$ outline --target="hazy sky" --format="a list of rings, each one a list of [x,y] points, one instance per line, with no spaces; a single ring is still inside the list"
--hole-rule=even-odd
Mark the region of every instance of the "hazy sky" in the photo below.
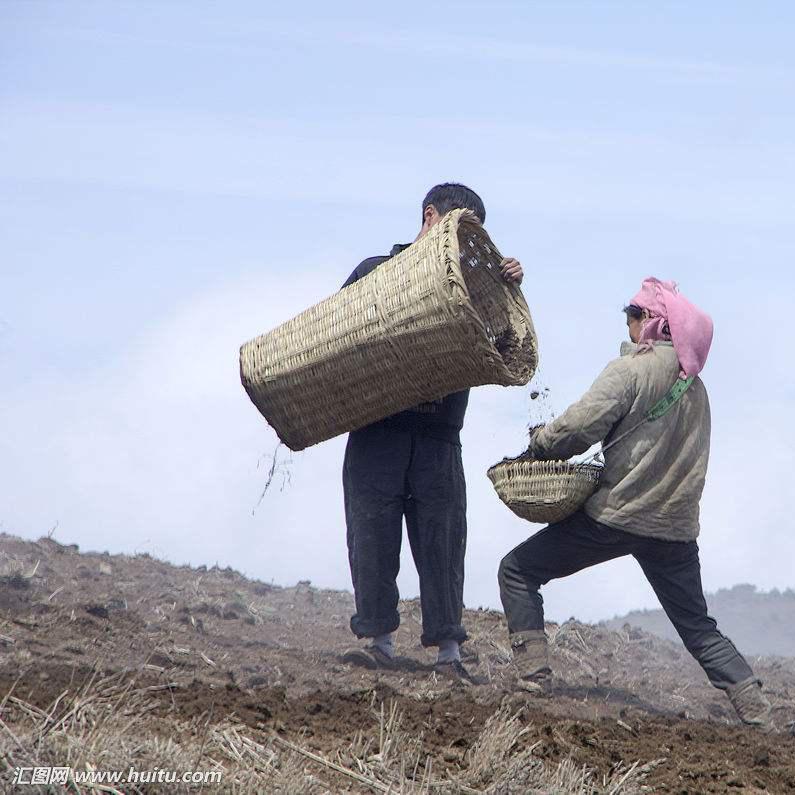
[[[707,589],[748,581],[765,588],[795,586],[791,497],[793,432],[792,321],[795,197],[795,8],[789,3],[465,3],[277,3],[2,2],[0,12],[0,518],[4,531],[36,539],[58,522],[56,537],[88,549],[149,552],[178,563],[229,565],[267,581],[349,588],[341,489],[342,437],[292,457],[286,489],[270,491],[252,516],[276,439],[238,384],[237,347],[334,291],[361,259],[413,238],[419,226],[421,197],[436,181],[461,180],[478,190],[488,207],[487,229],[503,252],[521,259],[527,273],[524,288],[540,338],[541,378],[558,412],[581,394],[617,350],[625,332],[620,309],[648,274],[672,280],[715,317],[715,344],[704,376],[713,408],[713,450],[702,514],[701,551]],[[536,528],[508,513],[484,476],[487,466],[522,449],[530,410],[529,389],[492,387],[473,391],[463,438],[470,504],[466,603],[499,606],[495,572],[501,556]],[[632,559],[596,568],[546,588],[548,617],[595,619],[657,603]],[[416,576],[407,557],[400,577],[403,595],[416,595]]]

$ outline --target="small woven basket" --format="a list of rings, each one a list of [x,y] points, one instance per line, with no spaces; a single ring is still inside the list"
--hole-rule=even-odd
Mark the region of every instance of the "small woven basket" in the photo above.
[[[504,280],[499,270],[502,257],[472,212],[454,209],[419,240],[363,278],[264,335],[244,344],[240,352],[241,381],[252,401],[288,447],[296,451],[425,402],[437,400],[449,394],[482,384],[523,385],[531,379],[537,365],[537,342],[529,310],[519,287]]]
[[[561,521],[579,509],[596,490],[603,466],[591,464],[580,464],[563,461],[540,461],[518,458],[504,460],[490,468],[487,474],[501,500],[518,516],[531,522],[548,524]]]

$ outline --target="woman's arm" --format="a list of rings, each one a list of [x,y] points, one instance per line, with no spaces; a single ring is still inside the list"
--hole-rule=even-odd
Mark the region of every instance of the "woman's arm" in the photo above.
[[[532,438],[528,450],[530,456],[539,459],[565,459],[584,452],[597,442],[603,441],[613,428],[630,410],[635,398],[635,389],[630,364],[625,356],[610,362],[583,397],[552,422],[539,429]]]

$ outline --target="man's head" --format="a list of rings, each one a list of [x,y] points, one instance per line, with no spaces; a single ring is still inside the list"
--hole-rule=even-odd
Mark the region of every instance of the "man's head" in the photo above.
[[[477,194],[466,186],[456,183],[445,183],[434,186],[426,195],[422,204],[422,225],[418,239],[428,232],[442,217],[452,210],[457,209],[469,209],[477,216],[481,223],[485,222],[486,211],[483,202]]]

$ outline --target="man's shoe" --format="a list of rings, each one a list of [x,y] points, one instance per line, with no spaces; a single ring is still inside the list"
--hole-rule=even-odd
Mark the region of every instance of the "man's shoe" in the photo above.
[[[747,725],[754,726],[767,733],[777,731],[771,719],[771,705],[761,688],[761,681],[757,678],[752,676],[741,682],[729,687],[726,692],[740,720]]]
[[[377,646],[373,645],[351,648],[344,653],[342,657],[342,662],[372,670],[381,669],[385,669],[390,670],[396,668],[396,661]]]
[[[460,660],[454,660],[447,662],[436,662],[433,668],[434,672],[448,679],[467,685],[481,684],[482,682],[470,673]]]

